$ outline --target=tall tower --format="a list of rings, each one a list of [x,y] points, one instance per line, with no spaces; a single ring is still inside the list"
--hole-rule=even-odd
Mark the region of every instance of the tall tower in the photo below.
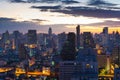
[[[64,61],[68,61],[71,60],[69,61],[75,60],[76,56],[75,43],[75,33],[71,32],[69,34],[68,32],[67,39],[67,40],[63,47],[61,52],[61,56]]]
[[[14,31],[13,34],[14,38],[13,41],[15,46],[12,47],[14,48],[18,51],[19,44],[20,42],[19,37],[20,39],[20,32],[18,31]]]
[[[36,30],[28,30],[28,43],[31,48],[34,48],[37,44],[37,35]]]
[[[48,31],[49,38],[51,39],[52,37],[52,28],[50,27]]]
[[[5,49],[9,49],[10,47],[10,36],[8,31],[6,31],[6,32],[2,34],[2,40],[3,46]]]
[[[79,24],[76,28],[76,38],[77,36],[76,43],[77,49],[79,49],[80,45],[80,26]]]
[[[28,30],[28,43],[31,44],[36,44],[37,42],[37,37],[36,30]]]
[[[84,48],[87,47],[95,48],[95,44],[91,33],[89,32],[84,32],[83,35],[83,42]]]
[[[109,45],[109,36],[108,31],[108,27],[104,27],[103,30],[102,39],[102,43],[105,48],[106,46],[106,51],[108,49]]]

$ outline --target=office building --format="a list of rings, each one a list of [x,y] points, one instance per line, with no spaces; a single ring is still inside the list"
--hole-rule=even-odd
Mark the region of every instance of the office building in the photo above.
[[[28,30],[27,39],[28,37],[28,44],[30,48],[35,48],[37,44],[37,35],[36,30]]]
[[[78,50],[80,47],[80,26],[79,24],[76,28],[76,44]]]
[[[95,44],[91,33],[89,32],[84,32],[83,35],[83,44],[84,48],[88,47],[95,48]]]
[[[67,60],[75,60],[76,56],[75,42],[75,33],[71,32],[69,34],[68,32],[67,39],[67,40],[64,45],[61,51],[61,55],[62,59],[66,61]]]

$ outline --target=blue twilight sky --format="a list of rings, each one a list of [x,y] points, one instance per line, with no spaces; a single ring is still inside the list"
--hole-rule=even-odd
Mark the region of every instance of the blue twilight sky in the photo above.
[[[28,29],[36,29],[38,33],[42,32],[46,33],[49,27],[52,27],[54,33],[59,33],[64,31],[67,32],[71,31],[75,31],[75,29],[76,25],[80,24],[81,26],[81,32],[88,31],[90,31],[94,33],[98,33],[102,31],[102,28],[106,26],[110,27],[108,32],[112,32],[114,30],[116,31],[117,29],[120,33],[120,0],[0,0],[0,33],[2,33],[6,31],[7,29],[10,33],[11,32],[15,30],[19,30],[21,32],[26,33]]]

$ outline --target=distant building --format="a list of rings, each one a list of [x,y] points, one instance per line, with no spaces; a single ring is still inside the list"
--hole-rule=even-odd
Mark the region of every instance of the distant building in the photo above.
[[[83,35],[83,44],[84,48],[88,47],[95,48],[95,44],[91,33],[89,32],[84,32]]]
[[[53,38],[52,37],[52,28],[50,27],[48,31],[49,39]]]
[[[63,47],[61,51],[61,55],[62,59],[66,61],[67,59],[67,61],[71,60],[75,60],[76,56],[75,42],[75,33],[71,32],[69,34],[68,32],[67,39],[67,40]]]
[[[18,48],[20,43],[20,32],[18,31],[14,31],[13,34],[13,41],[14,45],[13,43],[13,49],[16,49],[18,52]]]
[[[28,58],[28,54],[26,49],[24,45],[25,44],[20,44],[19,47],[18,51],[18,55],[21,60],[27,59]]]
[[[103,34],[108,34],[108,27],[104,27],[103,30]]]
[[[102,38],[102,44],[108,51],[109,43],[109,36],[108,31],[108,27],[104,27],[103,29],[103,33],[101,34]]]
[[[52,34],[52,30],[51,26],[48,30],[48,34],[47,43],[46,47],[49,48],[53,48],[53,39]]]
[[[80,47],[80,27],[79,24],[76,28],[76,44],[78,50]]]
[[[36,30],[28,30],[27,39],[28,37],[28,44],[30,48],[34,48],[36,46],[37,42],[37,35]]]
[[[2,47],[6,50],[11,48],[10,43],[10,35],[8,31],[6,31],[6,32],[2,34]]]
[[[67,38],[67,36],[65,32],[58,34],[58,50],[61,50]]]

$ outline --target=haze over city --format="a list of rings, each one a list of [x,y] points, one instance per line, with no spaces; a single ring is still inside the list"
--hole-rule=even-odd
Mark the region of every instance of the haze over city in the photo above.
[[[60,33],[65,31],[66,32],[75,31],[75,29],[74,29],[78,24],[81,25],[81,32],[87,31],[91,31],[93,33],[98,33],[102,32],[103,27],[109,27],[109,33],[112,33],[112,31],[119,31],[120,33],[120,1],[118,0],[77,0],[73,1],[69,0],[29,0],[0,0],[0,33],[2,33],[6,31],[7,29],[10,33],[11,32],[15,30],[19,30],[20,32],[27,33],[28,29],[36,29],[38,33],[47,33],[48,28],[51,27],[52,27],[54,33]]]

